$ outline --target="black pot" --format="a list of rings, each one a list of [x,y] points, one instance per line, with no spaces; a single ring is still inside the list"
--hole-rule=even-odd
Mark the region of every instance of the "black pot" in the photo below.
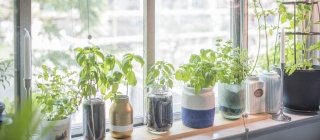
[[[296,70],[293,74],[289,76],[286,73],[284,76],[284,106],[290,110],[292,111],[303,112],[314,112],[319,111],[320,88],[320,70]]]

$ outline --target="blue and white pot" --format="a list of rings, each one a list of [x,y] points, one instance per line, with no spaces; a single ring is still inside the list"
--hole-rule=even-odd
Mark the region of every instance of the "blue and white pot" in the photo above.
[[[215,112],[215,99],[213,91],[213,88],[203,88],[200,93],[196,94],[195,95],[195,90],[194,88],[186,87],[186,85],[183,89],[182,94],[182,104],[181,102],[182,110],[182,121],[185,126],[193,128],[205,128],[210,127],[213,125]]]

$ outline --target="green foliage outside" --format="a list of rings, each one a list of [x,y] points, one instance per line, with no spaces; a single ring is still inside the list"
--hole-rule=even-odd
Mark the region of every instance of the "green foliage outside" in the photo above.
[[[154,90],[172,88],[173,86],[173,82],[175,70],[172,64],[169,63],[164,61],[158,61],[152,66],[151,66],[148,72],[146,80],[147,87],[152,89]]]
[[[39,105],[41,109],[41,113],[43,114],[45,119],[49,121],[53,121],[60,120],[70,117],[71,114],[77,111],[78,107],[81,102],[81,96],[79,96],[79,91],[75,88],[76,82],[73,77],[75,76],[75,72],[70,72],[65,69],[61,71],[56,67],[52,69],[44,65],[43,64],[41,73],[37,75],[37,87],[41,93],[36,94],[36,101]]]
[[[0,82],[1,88],[6,89],[6,86],[10,86],[10,81],[12,77],[13,79],[13,76],[10,72],[9,74],[9,69],[10,71],[13,63],[13,61],[11,60],[1,60],[0,58]]]

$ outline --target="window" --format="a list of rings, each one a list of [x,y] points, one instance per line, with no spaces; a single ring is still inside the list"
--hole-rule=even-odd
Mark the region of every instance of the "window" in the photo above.
[[[41,67],[41,65],[45,64],[52,67],[56,66],[60,68],[67,68],[70,70],[78,71],[80,70],[75,61],[75,55],[74,48],[79,47],[85,47],[91,43],[97,45],[105,52],[114,54],[119,57],[126,53],[134,53],[142,56],[143,48],[143,13],[142,0],[97,0],[93,1],[79,0],[73,0],[69,1],[61,0],[44,2],[40,0],[34,0],[32,3],[32,25],[33,47],[33,63],[34,75]],[[137,80],[139,81],[136,87],[129,87],[129,95],[131,103],[134,109],[135,123],[143,123],[143,102],[140,101],[143,99],[143,68],[136,64]],[[82,127],[82,109],[80,105],[79,111],[75,113],[72,117],[73,128],[78,130],[77,132],[82,133],[81,129],[77,129]],[[109,118],[108,112],[111,104],[108,100],[106,103],[106,119]],[[126,94],[126,88],[121,86],[121,92]],[[89,42],[87,38],[89,33],[93,37]]]
[[[30,1],[21,1],[19,2],[31,6],[30,13],[32,23],[24,23],[31,26],[32,41],[33,45],[33,74],[37,74],[43,64],[53,67],[66,68],[73,71],[80,71],[75,61],[75,54],[74,49],[77,47],[83,47],[92,44],[98,45],[104,52],[108,52],[114,54],[119,57],[128,52],[137,54],[142,56],[144,51],[143,43],[145,42],[143,32],[144,25],[143,13],[145,0],[56,0],[52,1],[32,0],[32,4]],[[230,21],[230,1],[220,0],[216,1],[208,0],[155,0],[155,26],[153,35],[155,35],[155,56],[156,60],[164,60],[173,64],[176,68],[187,61],[190,54],[199,52],[200,49],[210,48],[215,49],[215,41],[218,39],[229,40],[231,28]],[[135,124],[143,124],[144,104],[140,101],[144,98],[143,89],[143,69],[137,64],[135,70],[137,71],[138,85],[135,87],[129,87],[129,93],[130,101],[134,109]],[[72,116],[73,134],[77,134],[82,133],[81,129],[82,125],[82,109],[80,105],[79,111]],[[177,82],[173,90],[174,106],[174,111],[179,117],[180,108],[181,84]],[[106,105],[106,116],[108,120],[108,113],[111,102],[107,100]],[[121,92],[126,93],[126,88],[121,86]],[[6,29],[3,25],[6,22],[0,22],[0,27]],[[92,39],[88,40],[88,35],[92,35]],[[33,92],[37,92],[36,88]],[[0,16],[3,16],[1,11]],[[73,78],[78,79],[78,77]]]
[[[215,49],[215,42],[217,39],[230,40],[230,15],[229,2],[206,0],[156,0],[156,48],[156,60],[164,60],[173,64],[177,68],[188,61],[190,54],[197,53],[202,49]],[[176,82],[173,91],[174,112],[180,112],[181,95],[182,83]]]
[[[13,13],[13,0],[5,0],[0,3],[0,102],[4,102],[6,105],[6,112],[9,113],[14,113],[14,108],[13,104],[14,98],[14,81],[13,77],[14,71],[14,58],[14,49],[13,45],[14,43],[13,39],[14,41]]]

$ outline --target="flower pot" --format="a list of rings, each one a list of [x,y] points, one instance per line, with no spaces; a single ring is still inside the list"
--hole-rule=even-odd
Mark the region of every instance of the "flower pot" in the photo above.
[[[218,86],[218,99],[219,109],[223,117],[227,119],[239,119],[244,111],[245,109],[245,95],[244,88],[242,84],[231,84],[219,83]]]
[[[256,114],[265,112],[265,104],[266,106],[265,99],[265,86],[263,81],[259,80],[259,78],[255,76],[249,76],[246,80],[246,90],[245,88],[246,96],[246,112],[249,114]]]
[[[320,87],[320,70],[297,70],[290,76],[286,74],[284,76],[284,106],[292,111],[305,112],[314,112],[319,111],[320,88]]]
[[[215,99],[214,95],[213,90],[212,88],[204,88],[199,92],[201,93],[196,94],[194,88],[186,87],[186,85],[183,89],[182,94],[182,104],[181,102],[182,110],[181,109],[182,117],[182,121],[185,126],[193,128],[205,128],[210,127],[213,125],[215,112]]]
[[[71,121],[70,117],[67,118],[63,120],[53,121],[45,121],[43,122],[44,128],[49,125],[52,129],[46,136],[45,139],[48,140],[70,140],[71,138],[71,132],[70,134],[71,128]],[[50,126],[50,125],[54,124],[52,125],[54,126]]]
[[[265,83],[265,92],[266,104],[265,108],[267,113],[273,114],[278,112],[280,108],[280,95],[281,97],[280,90],[280,83],[281,85],[280,77],[277,73],[272,71],[273,72],[263,72],[259,77],[259,79]]]
[[[147,128],[149,132],[157,134],[165,133],[171,128],[173,121],[173,112],[172,95],[170,91],[168,90],[153,90],[148,94],[147,99]]]
[[[84,139],[87,140],[91,140],[95,138],[95,140],[103,140],[105,136],[105,130],[106,132],[105,125],[105,104],[103,100],[102,99],[94,98],[89,100],[88,100],[83,103],[83,129]]]
[[[133,110],[131,105],[129,102],[129,97],[126,95],[118,95],[111,105],[109,112],[110,124],[110,128],[111,136],[114,138],[121,139],[130,137],[132,133],[133,129]]]

